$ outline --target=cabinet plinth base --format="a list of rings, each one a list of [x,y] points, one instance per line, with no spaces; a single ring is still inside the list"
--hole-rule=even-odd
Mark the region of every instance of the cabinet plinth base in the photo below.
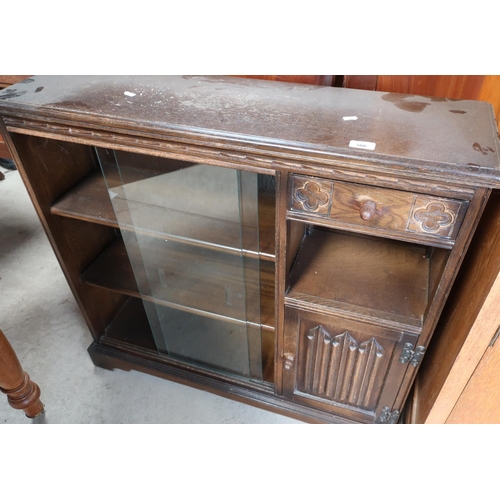
[[[151,358],[155,356],[146,356],[123,351],[94,342],[87,349],[94,365],[109,370],[119,369],[126,371],[134,370],[156,376],[167,380],[210,392],[211,393],[282,415],[309,423],[350,424],[356,424],[360,422],[340,417],[288,401],[284,398],[267,391],[235,385],[234,380],[225,381],[214,377],[205,376],[190,370],[185,370],[176,366],[171,366]]]

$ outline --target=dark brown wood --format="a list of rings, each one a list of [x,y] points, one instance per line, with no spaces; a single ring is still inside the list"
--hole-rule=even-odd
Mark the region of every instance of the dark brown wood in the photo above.
[[[491,190],[500,187],[500,160],[492,107],[485,103],[227,77],[37,77],[0,94],[2,126],[36,208],[95,339],[90,351],[94,363],[107,368],[138,369],[311,421],[384,423],[397,421],[418,370],[419,353],[431,348],[433,332]],[[246,328],[249,368],[243,377],[210,369],[211,365],[170,354],[156,328],[157,318],[144,314],[151,304],[184,314],[225,326],[238,323]],[[221,179],[209,194],[210,213],[191,211],[204,187],[195,174],[203,164],[211,165],[211,180],[240,169],[241,175],[267,174],[265,182],[277,188],[258,190],[258,203],[239,202],[240,223],[230,224],[221,202],[230,189]],[[155,202],[136,194],[150,193]],[[106,173],[112,165],[120,175]],[[240,181],[238,194],[247,188]],[[107,175],[105,185],[99,163]]]
[[[250,388],[245,384],[239,384],[233,380],[224,380],[213,376],[201,375],[195,371],[186,371],[185,367],[180,367],[170,364],[166,364],[163,358],[157,355],[129,350],[121,346],[93,343],[88,350],[92,360],[96,366],[108,369],[135,370],[153,375],[209,392],[286,416],[299,419],[308,423],[355,424],[359,422],[308,406],[292,402],[282,397],[277,396],[262,387],[256,388]]]
[[[377,234],[367,228],[380,230],[389,235],[402,231],[411,235],[401,235],[396,237],[417,241],[438,243],[439,246],[451,247],[460,227],[468,205],[466,201],[426,196],[404,191],[390,190],[358,184],[352,184],[302,176],[294,176],[290,205],[291,217],[298,215],[329,219],[323,223],[335,227],[350,229],[354,226],[361,226],[362,232]]]
[[[287,223],[287,240],[286,263],[286,271],[287,275],[286,282],[286,290],[289,286],[289,274],[296,257],[307,231],[307,224],[293,220],[289,220]]]
[[[400,322],[407,327],[421,327],[428,299],[429,261],[426,257],[426,249],[420,246],[387,240],[370,238],[330,231],[318,228],[306,238],[296,258],[290,276],[290,288],[287,296],[331,308],[349,311],[355,309],[364,309],[365,315],[381,321],[385,319]]]
[[[269,161],[280,159],[287,161],[296,157],[318,162],[328,174],[327,165],[356,161],[356,171],[363,170],[372,173],[389,173],[398,178],[425,178],[448,183],[452,177],[454,182],[471,187],[500,185],[498,162],[497,134],[493,127],[494,117],[491,105],[478,101],[461,101],[458,109],[455,101],[338,88],[224,77],[93,77],[36,76],[31,83],[14,85],[7,96],[0,100],[0,107],[9,130],[28,128],[47,137],[65,137],[71,141],[84,141],[88,144],[123,144],[129,147],[146,148],[158,156],[165,146],[164,154],[172,153],[171,157],[187,156],[192,145],[205,146],[204,150],[193,148],[193,154],[206,156],[209,148],[217,159],[230,158],[241,168],[261,155],[260,167],[269,170]],[[7,119],[11,108],[30,114],[30,120]],[[375,150],[350,146],[351,141],[375,144]],[[133,97],[126,96],[123,89],[128,87],[142,90]],[[160,103],[169,103],[168,124]],[[344,121],[344,117],[352,117],[355,109],[363,119]],[[193,123],[192,106],[195,101],[199,107]],[[225,110],[224,121],[220,120],[221,100]],[[285,128],[276,117],[288,117]],[[377,109],[376,113],[361,115],[365,109]],[[218,135],[217,147],[213,141],[213,133]],[[179,99],[179,95],[188,96],[187,100]],[[408,169],[409,158],[414,168]],[[363,160],[371,163],[363,168]],[[49,119],[50,127],[42,126]],[[213,131],[207,137],[205,130]],[[176,150],[173,146],[184,146]],[[43,91],[35,92],[41,86]]]
[[[106,330],[105,336],[101,339],[101,343],[108,345],[117,345],[115,341],[119,342],[121,346],[127,344],[132,351],[137,348],[142,348],[157,354],[158,350],[145,309],[141,300],[131,297],[125,304],[115,317],[110,323]],[[264,381],[270,384],[274,383],[275,346],[274,335],[272,331],[262,330],[262,376]]]
[[[44,406],[40,400],[40,390],[37,384],[32,381],[29,376],[23,369],[15,352],[2,331],[0,329],[0,391],[7,395],[9,405],[16,409],[23,410],[27,417],[33,418],[44,412]]]
[[[138,249],[126,248],[121,240],[117,239],[108,246],[82,274],[81,281],[89,284],[172,307],[194,311],[198,314],[224,318],[230,321],[245,311],[244,304],[234,302],[230,305],[225,302],[225,288],[229,285],[231,276],[236,295],[236,288],[243,290],[245,283],[241,282],[241,259],[236,256],[224,255],[222,259],[219,254],[209,250],[198,252],[195,248],[174,242],[153,247],[154,249],[148,256]],[[274,266],[272,262],[262,261],[259,276],[247,277],[250,287],[260,286],[263,292],[253,293],[261,303],[260,312],[263,329],[274,331]],[[168,276],[169,286],[165,287],[158,281],[152,281],[151,275],[138,275],[138,269],[133,270],[129,259],[136,259],[141,256],[147,259],[149,267],[159,268]],[[191,263],[196,259],[203,264],[195,267]]]
[[[288,249],[290,236],[285,223],[288,203],[288,173],[279,171],[277,173],[276,198],[276,249],[275,280],[275,322],[276,326],[275,337],[275,393],[280,396],[283,394],[283,361],[285,338],[285,311],[284,298],[287,285],[287,279],[289,271],[289,264]]]
[[[407,366],[398,360],[404,344],[409,343],[413,346],[417,340],[417,336],[350,321],[340,316],[319,314],[287,309],[287,332],[292,342],[288,344],[285,365],[285,394],[294,401],[305,403],[325,410],[329,408],[337,414],[367,423],[374,423],[379,419],[383,408],[387,406],[391,408]]]
[[[134,226],[131,221],[128,225],[124,221],[137,219],[144,211],[144,207],[124,200],[120,209],[121,218],[118,224],[113,205],[110,199],[102,173],[97,170],[93,170],[52,205],[50,210],[52,214],[91,222],[132,231],[141,229]],[[179,239],[179,233],[183,234],[181,241],[187,241],[193,244],[202,244],[210,246],[207,240],[216,240],[228,251],[233,247],[233,251],[241,251],[234,244],[240,241],[240,230],[236,224],[232,224],[228,221],[213,219],[202,219],[176,212],[174,217],[169,217],[170,210],[162,209],[161,217],[152,217],[148,216],[149,226],[141,230],[145,234],[160,238]],[[253,238],[258,240],[260,244],[260,258],[274,261],[275,246],[275,216],[274,197],[266,193],[259,193],[258,213],[251,217],[259,222],[258,235],[253,234]],[[125,169],[127,182],[136,182],[144,179],[144,170],[132,169]],[[252,256],[252,251],[247,253]]]

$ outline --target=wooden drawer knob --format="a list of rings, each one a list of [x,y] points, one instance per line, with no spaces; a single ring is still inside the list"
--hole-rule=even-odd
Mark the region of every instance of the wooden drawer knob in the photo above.
[[[372,219],[376,212],[376,206],[374,202],[370,201],[367,201],[363,202],[360,208],[360,215],[361,219],[365,220],[369,220]]]

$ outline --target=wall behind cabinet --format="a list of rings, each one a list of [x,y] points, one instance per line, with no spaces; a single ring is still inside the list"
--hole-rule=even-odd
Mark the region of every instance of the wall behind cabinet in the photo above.
[[[500,123],[500,76],[496,75],[397,75],[377,75],[365,76],[344,76],[344,87],[351,88],[420,95],[457,99],[478,100],[488,101],[493,105],[497,123]]]

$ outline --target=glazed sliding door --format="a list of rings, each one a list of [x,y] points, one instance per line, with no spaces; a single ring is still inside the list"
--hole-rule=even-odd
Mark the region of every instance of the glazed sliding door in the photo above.
[[[206,369],[258,380],[262,380],[262,329],[273,328],[262,318],[262,289],[274,282],[274,266],[260,260],[267,252],[261,248],[259,225],[259,175],[253,172],[97,148],[96,152],[103,172],[124,245],[137,285],[137,295],[143,302],[158,351],[173,359]]]

